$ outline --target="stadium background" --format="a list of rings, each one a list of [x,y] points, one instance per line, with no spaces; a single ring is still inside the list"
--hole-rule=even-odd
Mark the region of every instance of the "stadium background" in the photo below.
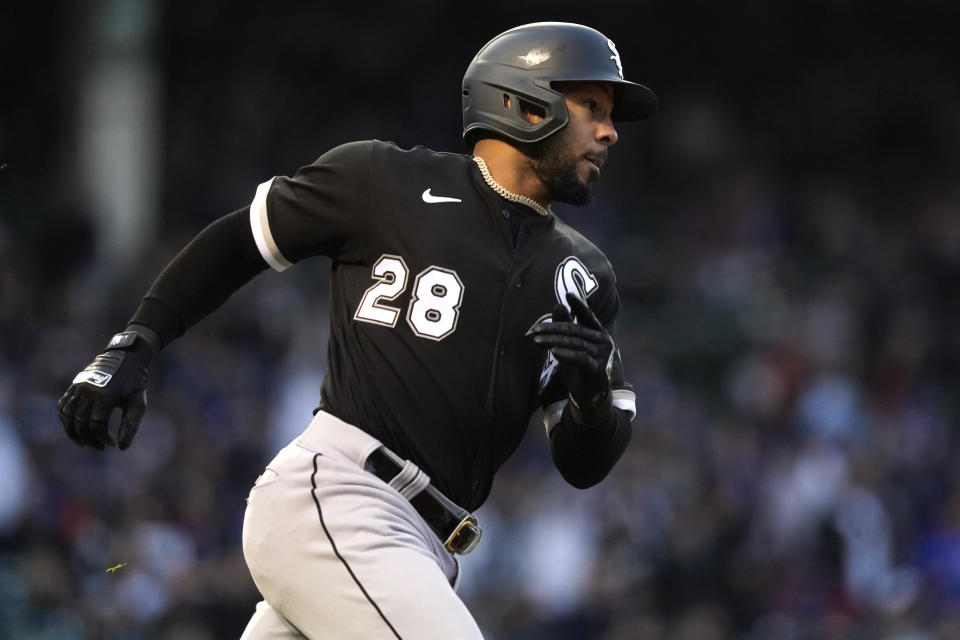
[[[646,124],[622,126],[595,205],[557,211],[606,250],[617,270],[623,302],[619,341],[640,409],[628,454],[605,484],[582,493],[565,486],[549,463],[542,433],[535,429],[504,470],[480,516],[487,534],[478,551],[465,560],[464,596],[489,639],[834,639],[936,640],[960,637],[960,387],[960,162],[960,12],[952,2],[697,2],[363,3],[85,1],[5,4],[0,9],[0,598],[0,637],[198,640],[238,637],[257,599],[240,554],[240,526],[247,490],[273,452],[305,423],[318,394],[326,332],[326,269],[322,259],[259,277],[155,361],[147,418],[131,451],[97,453],[72,446],[56,420],[56,399],[73,376],[123,324],[162,265],[206,223],[249,202],[259,181],[292,172],[338,142],[374,137],[459,152],[459,81],[472,54],[493,35],[516,24],[549,19],[589,23],[616,40],[627,76],[657,91],[662,111]]]

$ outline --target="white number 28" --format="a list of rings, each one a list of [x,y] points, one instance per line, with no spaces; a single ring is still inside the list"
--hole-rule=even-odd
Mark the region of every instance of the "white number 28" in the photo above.
[[[453,333],[456,327],[463,296],[464,286],[455,271],[431,265],[419,273],[415,278],[412,297],[408,306],[406,317],[407,322],[417,336],[438,341]],[[405,290],[410,270],[401,256],[385,254],[373,266],[372,277],[376,282],[366,290],[354,315],[355,320],[394,327],[401,313],[401,309],[382,303],[394,300]]]

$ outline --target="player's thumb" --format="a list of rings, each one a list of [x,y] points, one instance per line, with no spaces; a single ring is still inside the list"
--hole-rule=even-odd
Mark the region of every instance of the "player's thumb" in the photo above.
[[[602,326],[589,306],[583,298],[572,292],[568,292],[566,297],[572,313],[581,325],[596,330],[600,330]]]
[[[552,322],[570,322],[572,319],[566,307],[561,304],[557,303],[554,308],[552,314],[551,318]]]
[[[143,416],[146,410],[146,390],[140,390],[127,397],[122,407],[123,411],[118,431],[118,446],[120,450],[126,450],[130,445],[139,428]]]

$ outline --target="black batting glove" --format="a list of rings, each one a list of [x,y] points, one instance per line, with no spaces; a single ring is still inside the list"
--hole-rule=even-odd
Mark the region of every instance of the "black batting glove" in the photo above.
[[[551,350],[558,362],[560,373],[576,409],[589,412],[593,408],[605,404],[610,392],[610,376],[614,347],[613,339],[584,300],[574,293],[567,293],[566,297],[573,314],[573,318],[565,307],[559,304],[554,309],[551,322],[539,322],[532,330],[534,343]]]
[[[146,409],[146,390],[149,364],[155,350],[145,338],[134,331],[124,331],[113,336],[105,351],[74,378],[73,382],[58,402],[58,414],[68,436],[80,446],[89,446],[102,451],[105,446],[118,446],[122,450],[128,449]],[[108,431],[108,421],[113,409],[118,407],[123,411],[116,438]]]

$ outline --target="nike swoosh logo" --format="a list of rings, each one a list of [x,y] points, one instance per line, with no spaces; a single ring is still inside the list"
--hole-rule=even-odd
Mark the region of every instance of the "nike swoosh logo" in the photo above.
[[[451,197],[435,196],[431,194],[431,188],[427,188],[422,194],[422,198],[424,202],[429,203],[458,202],[458,203],[463,201],[460,199]]]

